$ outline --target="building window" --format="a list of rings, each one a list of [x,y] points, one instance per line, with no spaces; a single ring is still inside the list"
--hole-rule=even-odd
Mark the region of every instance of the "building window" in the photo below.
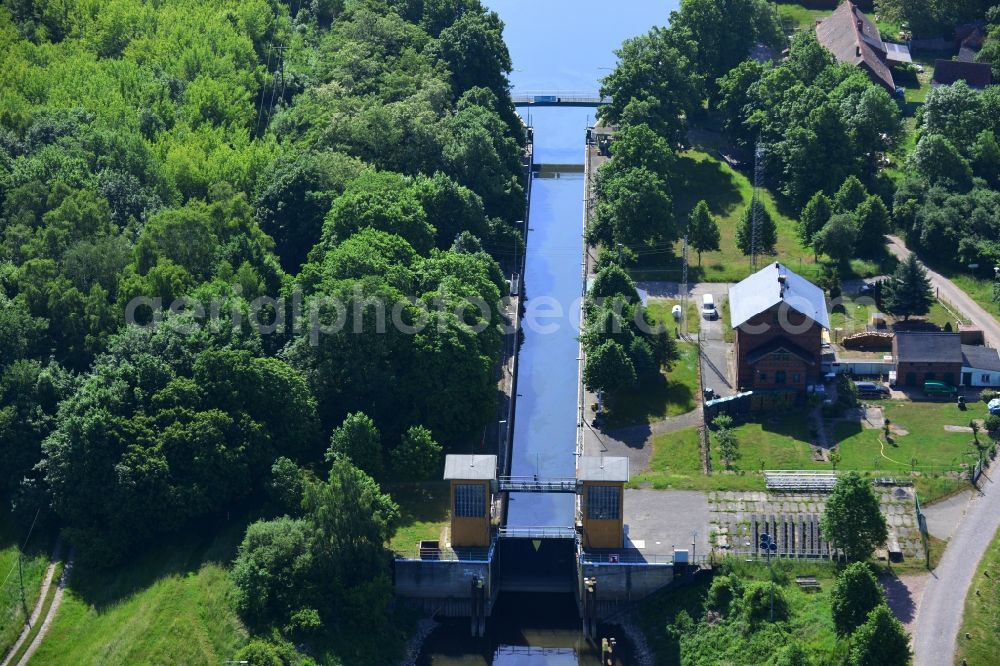
[[[991,382],[991,375],[989,374],[982,374],[981,377],[981,383],[988,384],[992,383]]]
[[[470,518],[485,517],[486,507],[485,485],[481,484],[456,484],[455,489],[455,502],[454,511],[456,517]]]
[[[761,372],[759,376],[759,381],[764,382],[768,381],[767,380],[767,374],[763,372]]]
[[[800,374],[798,373],[793,373],[793,383],[797,384],[800,383],[801,379]]]
[[[588,519],[595,520],[620,520],[620,504],[619,500],[620,492],[618,487],[612,486],[589,486],[587,502]]]
[[[782,385],[786,383],[786,372],[783,370],[777,370],[775,373],[775,383]]]

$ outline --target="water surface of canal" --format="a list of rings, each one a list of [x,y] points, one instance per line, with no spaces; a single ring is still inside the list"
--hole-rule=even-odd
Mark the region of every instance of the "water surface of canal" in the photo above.
[[[582,281],[582,237],[584,186],[583,175],[578,171],[534,179],[532,187],[524,284],[527,297],[524,338],[520,353],[511,474],[574,477],[578,367],[578,322]],[[514,93],[597,92],[600,80],[615,65],[614,51],[625,39],[667,22],[669,12],[675,10],[680,0],[622,0],[613,4],[591,0],[484,0],[506,22],[504,36],[516,68],[510,77]],[[582,666],[599,665],[599,653],[582,638],[573,597],[502,595],[488,623],[488,636],[481,640],[468,638],[468,621],[444,624],[430,636],[418,663],[427,666],[504,666],[509,665]],[[535,163],[583,165],[585,128],[594,121],[594,109],[568,108],[521,108],[520,112],[534,128]],[[512,495],[507,524],[514,526],[573,525],[574,499],[572,495]],[[548,316],[532,318],[532,307]]]

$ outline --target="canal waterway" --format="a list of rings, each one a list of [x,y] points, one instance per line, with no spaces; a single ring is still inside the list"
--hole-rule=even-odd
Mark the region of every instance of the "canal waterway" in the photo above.
[[[582,280],[584,182],[582,171],[586,127],[594,122],[595,109],[525,107],[518,110],[534,130],[534,163],[581,166],[534,179],[531,194],[524,281],[525,297],[524,340],[520,350],[511,474],[516,476],[575,477],[580,303]],[[614,52],[626,38],[643,33],[655,25],[664,25],[680,0],[621,0],[613,4],[594,0],[484,0],[505,22],[504,36],[515,67],[510,78],[514,94],[597,93],[600,78],[608,74],[616,62]],[[442,625],[427,640],[418,663],[425,665],[498,666],[514,664],[559,666],[599,664],[599,653],[583,639],[573,597],[548,596],[529,599],[503,594],[488,622],[488,636],[483,639],[468,639],[468,621]],[[511,527],[572,526],[575,520],[573,495],[511,495],[507,523]]]

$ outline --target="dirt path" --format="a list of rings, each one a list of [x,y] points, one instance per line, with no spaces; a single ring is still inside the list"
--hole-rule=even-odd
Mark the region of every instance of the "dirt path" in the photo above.
[[[20,635],[11,648],[0,662],[0,666],[9,666],[11,658],[16,654],[28,636],[38,620],[53,579],[61,548],[61,541],[57,540],[50,557],[50,561],[44,576],[38,599]]]
[[[982,329],[987,343],[994,347],[1000,347],[1000,322],[992,315],[985,310],[956,285],[945,277],[925,266],[932,284],[936,289],[940,297],[954,307],[971,320],[974,324]],[[901,259],[906,259],[911,253],[900,238],[890,235],[888,249],[896,256]]]
[[[57,614],[60,607],[65,586],[73,565],[73,555],[72,550],[64,566],[62,574],[47,613],[43,619],[41,627],[19,661],[9,666],[27,666],[34,654],[40,646]],[[32,625],[37,622],[52,581],[52,575],[56,562],[53,562],[47,572],[47,578],[34,613]],[[29,626],[1,666],[8,666],[8,660],[17,650],[30,630]]]

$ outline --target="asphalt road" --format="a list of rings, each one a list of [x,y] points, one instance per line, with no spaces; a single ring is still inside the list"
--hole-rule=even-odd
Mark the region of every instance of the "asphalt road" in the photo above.
[[[993,481],[984,475],[980,482],[982,491],[969,502],[964,518],[957,527],[938,566],[930,576],[919,606],[913,633],[914,661],[916,666],[935,666],[953,663],[955,649],[964,610],[965,599],[977,567],[994,534],[1000,526],[1000,477]],[[928,268],[928,276],[941,297],[955,307],[973,323],[982,329],[987,343],[1000,348],[1000,323],[947,278]],[[906,259],[911,253],[899,237],[889,236],[889,250],[900,259]],[[992,471],[994,477],[1000,472]]]
[[[914,666],[936,666],[953,663],[957,636],[962,620],[966,595],[978,565],[1000,523],[1000,477],[990,480],[984,475],[979,482],[982,490],[969,504],[964,518],[955,531],[937,568],[931,573],[921,600],[914,627],[913,645],[915,653]],[[993,471],[995,477],[999,472]]]
[[[980,306],[951,281],[927,267],[928,275],[933,286],[938,290],[940,297],[956,308],[972,322],[983,329],[987,344],[1000,349],[1000,322]],[[889,249],[897,258],[906,259],[911,253],[901,239],[895,236],[889,236]]]

